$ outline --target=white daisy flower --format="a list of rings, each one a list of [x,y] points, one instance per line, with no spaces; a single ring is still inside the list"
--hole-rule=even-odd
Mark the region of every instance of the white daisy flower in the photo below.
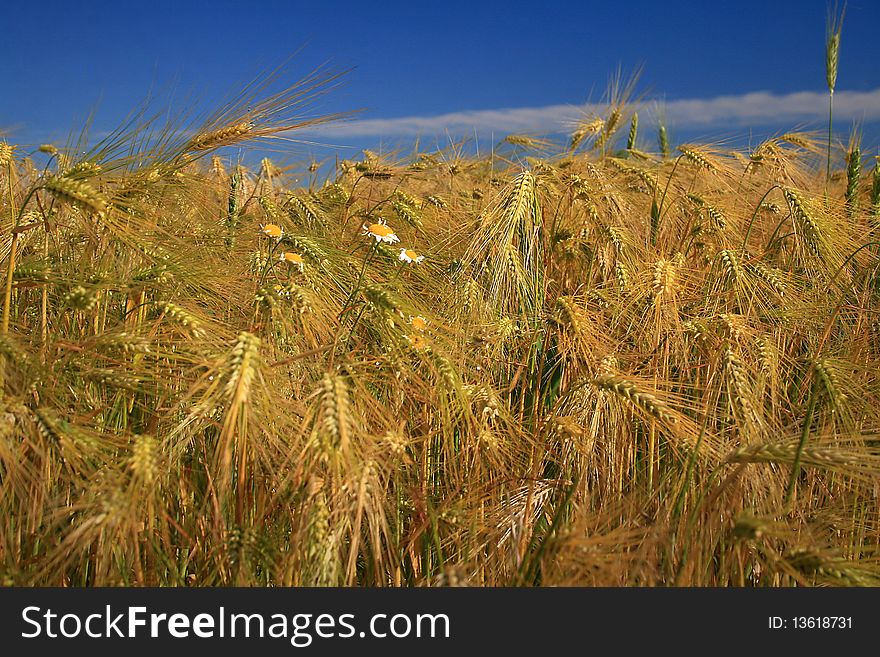
[[[380,219],[378,222],[368,225],[364,225],[364,230],[365,234],[375,238],[377,242],[385,242],[389,244],[392,244],[400,241],[392,229],[386,224],[384,220]]]
[[[270,224],[261,225],[261,232],[268,237],[280,240],[283,236],[283,228],[275,224],[269,223]]]
[[[406,249],[402,248],[400,249],[399,260],[400,260],[406,263],[415,264],[420,264],[424,260],[424,256],[420,255],[415,251],[411,249]]]
[[[304,271],[304,261],[301,255],[291,252],[281,252],[279,259],[281,262],[289,264],[298,267],[301,272]]]

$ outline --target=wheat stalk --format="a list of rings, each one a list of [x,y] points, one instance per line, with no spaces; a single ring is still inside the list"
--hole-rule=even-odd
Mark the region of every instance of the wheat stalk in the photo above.
[[[741,359],[728,344],[723,351],[723,363],[724,369],[729,379],[734,405],[740,418],[745,424],[747,428],[752,428],[758,421],[758,416],[750,396],[752,386],[747,376],[745,367]]]
[[[723,268],[725,277],[728,283],[734,285],[742,278],[742,269],[739,256],[735,251],[728,249],[723,249],[718,254]]]
[[[826,81],[829,92],[829,109],[826,183],[831,180],[831,161],[833,110],[833,97],[837,79],[839,60],[839,52],[843,19],[845,14],[845,8],[838,14],[836,9],[832,12],[829,7],[829,13],[826,23],[825,57],[826,71]]]
[[[693,163],[699,168],[711,173],[717,173],[718,168],[712,161],[707,153],[697,147],[690,145],[682,145],[677,148],[686,159]]]
[[[762,262],[757,260],[746,263],[746,270],[754,276],[768,284],[780,297],[784,297],[786,286],[779,269],[773,269],[767,266]]]
[[[639,119],[638,114],[636,111],[632,116],[627,142],[627,150],[631,151],[635,150],[638,131],[638,125]]]
[[[55,176],[49,178],[43,183],[43,187],[54,196],[60,200],[80,206],[90,210],[96,214],[101,215],[105,213],[108,207],[107,200],[90,185],[85,181],[65,176]]]
[[[847,184],[845,196],[847,210],[850,217],[854,217],[858,211],[858,187],[862,169],[860,145],[858,137],[855,137],[851,147],[847,155],[847,167],[846,171],[847,179]]]
[[[322,407],[321,438],[325,459],[334,460],[337,455],[344,455],[348,453],[351,444],[353,428],[353,420],[350,407],[349,387],[345,376],[338,374],[334,375],[325,374],[321,383],[321,403]]]
[[[668,407],[652,394],[640,390],[635,384],[628,380],[617,376],[609,375],[593,379],[589,383],[601,390],[606,390],[626,399],[645,412],[659,420],[666,422],[675,422],[675,417]]]
[[[795,226],[799,228],[799,234],[811,252],[818,257],[822,257],[824,252],[823,241],[823,234],[818,219],[811,206],[796,190],[789,188],[784,188],[783,193],[795,221]]]
[[[245,121],[194,135],[186,150],[193,151],[203,151],[214,150],[222,147],[231,145],[244,139],[249,135],[254,128],[253,123]]]
[[[661,122],[658,127],[658,144],[661,155],[665,159],[669,157],[671,151],[668,136],[666,125]]]

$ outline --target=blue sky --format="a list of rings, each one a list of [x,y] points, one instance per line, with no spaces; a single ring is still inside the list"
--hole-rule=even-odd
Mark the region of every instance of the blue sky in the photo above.
[[[63,137],[97,107],[95,130],[112,128],[154,88],[171,107],[197,94],[208,104],[299,50],[291,70],[294,76],[326,62],[339,69],[352,68],[342,87],[322,100],[320,110],[335,111],[363,108],[363,123],[346,126],[333,141],[352,143],[443,133],[444,128],[500,133],[549,131],[577,115],[579,104],[600,100],[609,77],[619,66],[625,73],[644,66],[638,90],[650,99],[665,98],[667,120],[675,129],[705,137],[738,135],[759,128],[821,127],[825,87],[823,42],[827,4],[824,0],[680,2],[550,2],[417,2],[229,1],[71,2],[7,0],[2,13],[7,19],[0,44],[4,92],[0,98],[0,127],[12,141],[34,142]],[[872,126],[880,122],[880,70],[876,55],[880,7],[878,0],[848,0],[837,86],[841,132],[860,119],[876,145]]]

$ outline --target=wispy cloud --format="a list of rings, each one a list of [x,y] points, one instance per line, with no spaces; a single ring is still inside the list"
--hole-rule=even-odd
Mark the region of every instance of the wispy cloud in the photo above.
[[[583,116],[602,109],[601,105],[588,104],[584,105],[553,105],[540,107],[463,111],[431,116],[414,116],[384,119],[366,119],[326,125],[311,132],[338,137],[407,137],[440,135],[445,133],[462,134],[493,132],[506,134],[519,133],[551,133],[568,131],[573,123]],[[689,127],[752,126],[789,125],[793,122],[827,119],[827,94],[806,91],[786,94],[776,94],[762,91],[704,99],[686,99],[667,101],[659,104],[655,101],[642,103],[641,111],[655,111],[661,104],[665,115],[672,124]],[[880,121],[880,88],[872,91],[839,91],[835,93],[834,104],[835,118],[844,121]]]

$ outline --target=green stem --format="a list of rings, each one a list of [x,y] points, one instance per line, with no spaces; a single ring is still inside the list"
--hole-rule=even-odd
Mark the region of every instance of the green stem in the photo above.
[[[778,184],[773,184],[762,197],[755,209],[752,216],[740,250],[744,253],[747,245],[747,241],[750,235],[754,222],[762,204],[773,190],[777,188],[782,189]]]
[[[791,217],[790,211],[777,225],[766,245],[763,252],[762,251],[762,256],[769,251],[780,229],[785,222]],[[781,238],[779,239],[784,239],[787,235]]]
[[[689,458],[685,476],[675,502],[673,510],[673,517],[678,519],[683,511],[685,499],[692,480],[696,464],[699,456],[699,452],[706,434],[711,413],[714,412],[721,395],[721,388],[720,385],[715,396],[715,401],[713,405],[707,401],[706,411],[704,417],[699,436]],[[708,387],[712,381],[707,381]]]
[[[663,214],[663,208],[670,184],[675,174],[675,172],[679,163],[684,156],[680,155],[676,159],[669,177],[665,186],[664,191],[656,210],[656,219],[652,224],[652,236],[658,234],[659,234],[660,223],[662,222]]]
[[[4,302],[2,320],[2,335],[7,335],[9,326],[12,286],[18,239],[18,229],[26,207],[31,198],[41,187],[35,187],[29,191],[17,213],[15,209],[12,179],[13,171],[11,160],[7,169],[9,201],[12,215],[15,215],[11,241],[9,261],[5,283]]]
[[[817,401],[817,386],[814,381],[812,386],[807,411],[793,465],[791,474],[788,485],[784,504],[787,509],[793,497],[800,469],[802,454],[807,442]]]
[[[850,261],[860,252],[865,249],[870,247],[880,245],[880,242],[873,241],[865,244],[861,246],[850,254],[844,261],[843,263],[831,279],[828,285],[832,284]]]
[[[374,254],[378,249],[378,242],[374,242],[365,258],[360,274],[355,287],[346,301],[337,318],[341,320],[343,316],[348,309],[350,303],[354,301],[359,291],[368,264]],[[347,350],[353,337],[354,331],[362,316],[366,307],[366,303],[364,303],[359,310],[346,340],[345,349]],[[336,339],[338,342],[339,333]]]
[[[681,156],[677,157],[672,170],[665,186],[664,191],[659,203],[659,208],[662,210],[668,190],[675,173],[677,167],[679,163],[684,156],[680,155]]]
[[[576,491],[579,481],[579,475],[575,474],[569,488],[566,492],[565,496],[556,510],[544,536],[540,539],[540,543],[523,562],[520,569],[520,584],[529,585],[539,585],[540,566],[541,560],[550,543],[558,533],[566,512]]]
[[[349,295],[338,316],[339,320],[348,309],[349,305],[357,295],[364,277],[365,271],[369,262],[373,255],[377,250],[378,242],[374,242],[371,247],[365,258],[357,281],[355,286]]]
[[[833,90],[830,90],[829,97],[829,112],[828,135],[827,156],[826,179],[826,184],[830,183],[831,167],[832,132],[833,110]]]
[[[9,325],[13,271],[14,271],[18,234],[17,229],[21,217],[16,217],[13,229],[12,239],[10,248],[9,263],[7,270],[2,321],[2,335],[7,335]],[[16,216],[14,197],[13,178],[13,169],[12,158],[7,165],[8,192],[11,215]]]
[[[708,475],[706,483],[695,501],[687,520],[683,534],[684,537],[691,536],[696,524],[703,505],[715,499],[721,490],[716,490],[711,496],[709,493],[716,481],[720,476],[724,466],[717,468]],[[690,548],[692,541],[685,540],[682,545],[681,557],[677,566],[673,581],[673,586],[678,586],[682,575],[688,562]],[[736,476],[737,472],[733,471],[721,485],[722,489],[728,480],[729,481]]]

